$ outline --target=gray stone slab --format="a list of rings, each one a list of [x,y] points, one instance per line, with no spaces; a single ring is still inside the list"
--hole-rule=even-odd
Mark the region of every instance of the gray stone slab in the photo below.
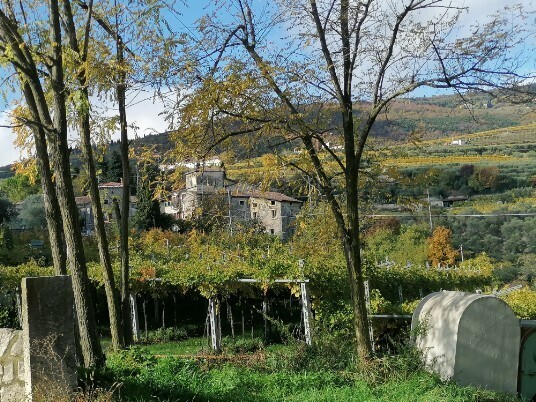
[[[24,278],[22,282],[22,297],[24,370],[26,379],[26,393],[32,397],[39,395],[46,395],[51,398],[50,390],[67,395],[75,389],[77,384],[74,327],[74,314],[73,309],[74,301],[71,284],[71,278],[67,276],[57,276],[53,277]]]

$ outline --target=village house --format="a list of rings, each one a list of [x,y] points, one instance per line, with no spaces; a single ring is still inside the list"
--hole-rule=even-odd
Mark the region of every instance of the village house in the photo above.
[[[75,200],[77,207],[79,216],[79,220],[82,232],[82,233],[89,234],[93,232],[94,228],[94,221],[93,214],[91,206],[91,198],[88,196],[83,196],[79,197],[76,197]]]
[[[116,200],[121,208],[123,186],[122,182],[108,182],[99,184],[99,191],[104,218],[105,222],[108,223],[115,221],[113,208],[113,201]],[[80,223],[82,232],[86,234],[92,233],[94,229],[94,218],[91,206],[91,199],[89,196],[75,197],[78,210]],[[136,212],[137,197],[133,196],[130,196],[129,217],[130,219]]]
[[[121,206],[123,194],[123,186],[122,182],[106,182],[98,185],[104,216],[105,222],[110,222],[114,221],[113,201],[118,201],[119,206]],[[137,197],[133,196],[130,196],[129,213],[129,218],[133,217],[136,212]]]
[[[296,199],[277,192],[269,191],[262,191],[254,187],[239,183],[226,177],[226,173],[224,167],[196,167],[185,174],[185,187],[179,191],[172,194],[169,199],[164,201],[161,207],[161,211],[172,215],[176,218],[188,220],[193,218],[197,213],[203,210],[217,210],[221,216],[227,216],[230,222],[236,222],[257,221],[264,229],[266,233],[288,238],[293,235],[295,219],[301,208],[302,202]]]

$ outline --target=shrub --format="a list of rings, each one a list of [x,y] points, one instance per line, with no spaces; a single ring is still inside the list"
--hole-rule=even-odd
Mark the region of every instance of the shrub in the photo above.
[[[353,341],[344,333],[331,331],[327,328],[317,327],[314,333],[313,342],[311,346],[307,346],[303,341],[291,340],[287,343],[286,347],[276,350],[268,357],[266,365],[273,370],[287,370],[292,372],[307,371],[316,371],[345,370],[355,367],[356,357]]]
[[[511,292],[501,297],[514,311],[517,316],[522,319],[536,319],[536,291],[528,289],[522,289],[520,290]]]
[[[263,340],[259,338],[241,338],[243,337],[235,338],[225,337],[222,341],[224,352],[234,354],[252,353],[263,350],[265,346]]]
[[[186,329],[181,327],[180,328],[171,327],[167,328],[160,328],[156,330],[148,332],[147,338],[139,343],[147,343],[151,344],[156,343],[164,343],[183,340],[187,339],[188,335]]]

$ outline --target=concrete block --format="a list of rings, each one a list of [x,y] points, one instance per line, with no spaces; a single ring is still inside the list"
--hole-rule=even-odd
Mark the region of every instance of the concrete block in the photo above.
[[[449,379],[463,386],[475,386],[497,391],[515,394],[517,390],[517,376],[520,342],[520,331],[519,322],[512,310],[505,302],[493,296],[458,292],[444,291],[430,294],[422,300],[414,313],[412,321],[412,329],[419,328],[416,337],[416,345],[423,354],[424,361],[428,368],[438,374],[445,380]]]

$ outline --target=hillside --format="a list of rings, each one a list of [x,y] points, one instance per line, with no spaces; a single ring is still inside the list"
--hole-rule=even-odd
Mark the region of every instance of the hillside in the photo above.
[[[513,105],[492,100],[486,94],[470,97],[471,104],[464,103],[457,95],[442,95],[430,97],[400,99],[392,103],[387,112],[379,116],[372,133],[373,137],[379,140],[402,142],[418,140],[424,145],[431,140],[439,140],[435,143],[431,141],[428,145],[446,143],[455,139],[470,140],[471,145],[492,145],[487,137],[498,134],[491,130],[509,128],[510,135],[500,135],[501,139],[496,145],[511,144],[524,144],[533,136],[535,128],[531,125],[536,124],[536,104]],[[254,148],[242,148],[232,149],[236,160],[250,159],[270,152],[289,150],[301,144],[295,143],[281,144],[281,139],[257,138]],[[157,152],[164,152],[173,146],[167,133],[149,135],[133,140],[131,147],[154,146]],[[340,117],[333,106],[330,125],[336,127],[340,125]],[[11,176],[10,166],[2,166],[0,170],[0,179]],[[74,149],[72,156],[72,166],[80,166],[78,150]],[[108,156],[114,150],[119,151],[118,141],[111,141],[107,152]],[[367,105],[362,103],[356,105],[355,115],[360,116],[359,108]],[[515,129],[516,126],[530,127],[530,129]]]

